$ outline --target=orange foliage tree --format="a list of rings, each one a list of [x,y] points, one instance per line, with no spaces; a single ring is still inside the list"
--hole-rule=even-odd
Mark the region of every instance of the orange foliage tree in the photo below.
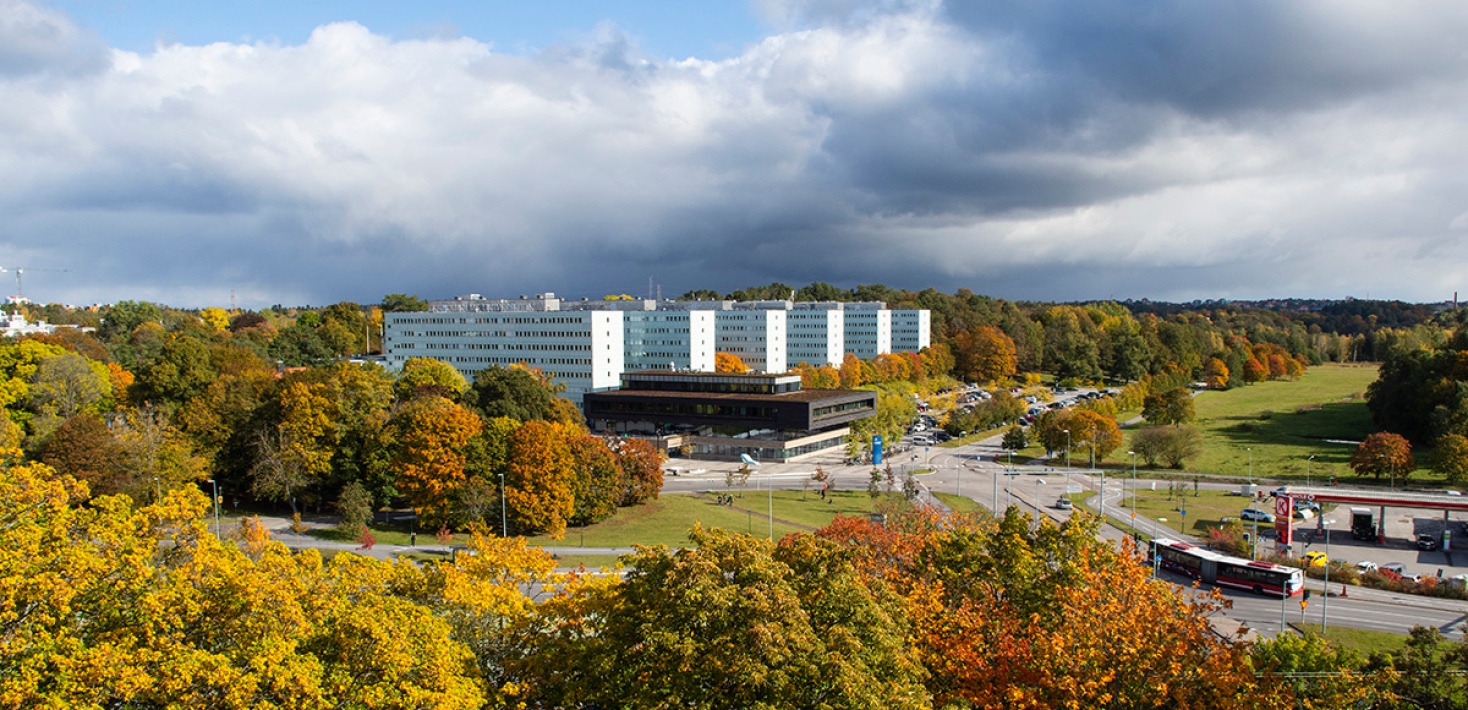
[[[506,469],[505,496],[510,514],[512,528],[522,532],[543,531],[557,537],[563,536],[568,521],[575,514],[574,499],[575,462],[568,442],[568,433],[565,425],[537,420],[532,420],[521,425],[510,438],[508,462]]]
[[[954,341],[957,374],[966,380],[977,382],[992,382],[1015,375],[1018,363],[1017,350],[1013,340],[1000,329],[990,326],[983,326],[970,330],[960,332]]]
[[[1378,432],[1369,436],[1355,449],[1350,459],[1349,466],[1360,475],[1373,475],[1378,479],[1385,475],[1406,479],[1416,466],[1410,443],[1406,438],[1398,434],[1387,432]]]
[[[621,504],[625,506],[639,504],[646,501],[657,499],[663,483],[663,473],[662,468],[665,458],[661,451],[651,443],[642,439],[623,439],[616,442],[613,448],[621,471],[624,488]]]
[[[745,365],[740,357],[731,353],[723,352],[717,352],[715,355],[715,368],[716,372],[725,373],[742,373],[747,372],[751,369]]]
[[[446,515],[449,499],[466,481],[466,447],[483,428],[482,419],[461,406],[436,395],[427,395],[411,401],[400,410],[389,423],[390,436],[396,445],[392,464],[398,471],[397,488],[418,509],[431,511],[440,516]]]

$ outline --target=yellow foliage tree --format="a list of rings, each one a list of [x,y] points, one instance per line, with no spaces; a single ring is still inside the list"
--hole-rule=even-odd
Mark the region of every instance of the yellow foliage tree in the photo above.
[[[466,482],[466,447],[483,429],[482,419],[463,407],[438,396],[419,397],[405,406],[389,422],[390,435],[395,443],[394,465],[398,472],[397,487],[417,509],[445,516],[451,495]]]
[[[715,368],[716,372],[725,373],[741,373],[748,372],[750,368],[746,366],[740,357],[731,353],[723,352],[717,352],[715,355]]]

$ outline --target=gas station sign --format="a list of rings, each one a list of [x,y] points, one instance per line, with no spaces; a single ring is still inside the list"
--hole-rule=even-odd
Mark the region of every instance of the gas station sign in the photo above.
[[[1280,495],[1275,497],[1275,521],[1277,550],[1280,555],[1289,555],[1292,543],[1292,532],[1293,498],[1284,495]]]

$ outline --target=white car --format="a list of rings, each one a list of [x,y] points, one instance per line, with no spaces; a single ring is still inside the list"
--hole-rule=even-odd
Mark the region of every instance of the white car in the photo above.
[[[1376,563],[1369,561],[1360,561],[1355,566],[1357,572],[1363,574],[1368,572],[1375,571],[1378,567]]]
[[[1240,518],[1244,521],[1255,521],[1267,523],[1271,523],[1275,522],[1274,514],[1267,511],[1256,508],[1246,508],[1240,512]]]

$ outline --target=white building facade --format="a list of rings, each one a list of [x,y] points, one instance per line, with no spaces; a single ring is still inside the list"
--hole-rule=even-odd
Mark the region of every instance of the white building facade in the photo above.
[[[430,302],[429,311],[384,313],[385,357],[389,368],[398,369],[411,357],[430,357],[452,364],[471,380],[476,372],[494,365],[509,366],[521,363],[538,368],[566,386],[566,397],[580,404],[583,393],[618,388],[622,372],[654,370],[714,372],[716,352],[735,354],[755,372],[782,373],[802,361],[811,365],[839,365],[848,351],[865,360],[894,351],[920,350],[930,342],[928,311],[890,311],[881,303],[610,300],[563,300],[550,293],[516,299],[486,299],[476,294]]]

